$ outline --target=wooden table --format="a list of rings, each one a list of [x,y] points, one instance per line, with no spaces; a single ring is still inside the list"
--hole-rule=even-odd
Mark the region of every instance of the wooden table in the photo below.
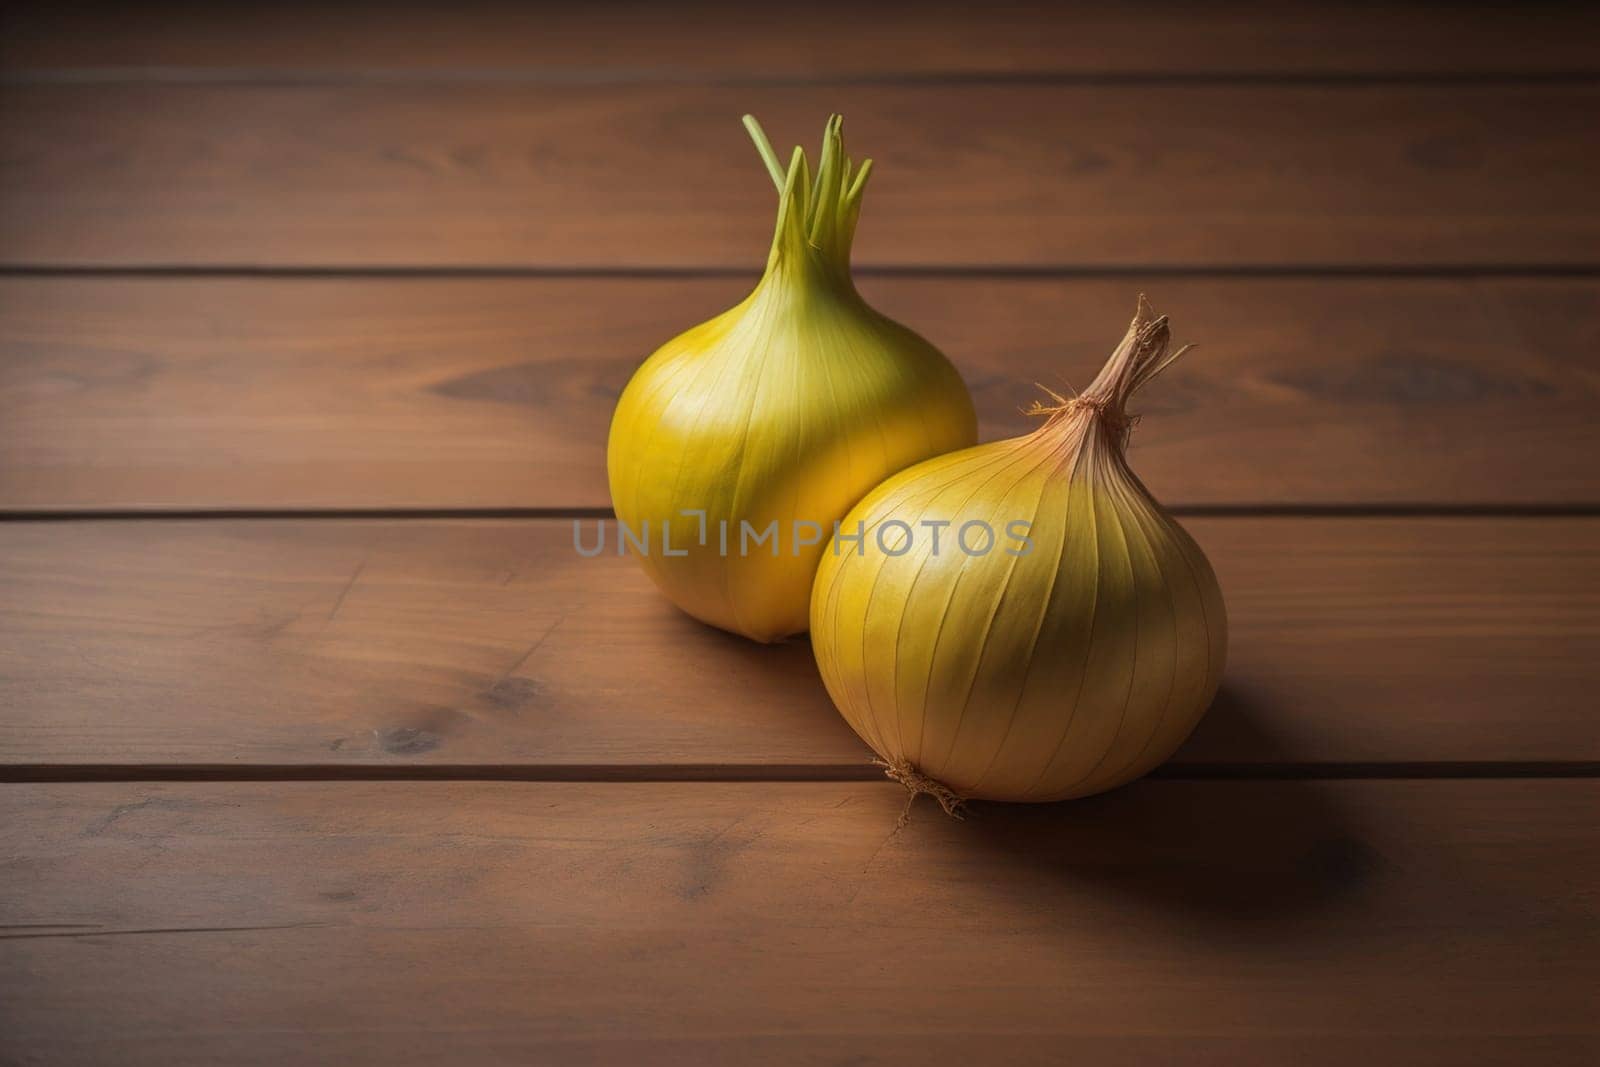
[[[115,14],[8,5],[0,48],[0,1060],[9,1063],[1339,1063],[1590,1063],[1597,1050],[1596,694],[1600,677],[1600,19],[1578,8],[1108,5],[1030,11],[1010,5],[506,6],[464,0],[438,5],[138,5]],[[1234,622],[1224,691],[1194,738],[1152,781],[1065,806],[982,806],[960,823],[924,802],[895,834],[903,799],[828,704],[804,640],[762,648],[688,622],[657,597],[631,560],[573,558],[570,521],[605,515],[604,434],[618,388],[655,344],[742,296],[767,249],[773,192],[736,120],[752,110],[783,144],[812,141],[836,108],[853,149],[879,161],[857,248],[861,289],[944,348],[968,376],[988,439],[1020,432],[1033,381],[1084,383],[1146,290],[1198,351],[1146,396],[1132,462],[1214,559]]]

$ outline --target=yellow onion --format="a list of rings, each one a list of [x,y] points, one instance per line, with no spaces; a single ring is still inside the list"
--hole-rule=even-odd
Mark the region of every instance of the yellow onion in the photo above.
[[[812,642],[827,689],[849,724],[878,753],[891,776],[953,808],[963,798],[1043,802],[1085,795],[1122,785],[1164,761],[1192,731],[1216,692],[1226,654],[1224,603],[1212,569],[1195,542],[1146,490],[1125,462],[1128,398],[1183,353],[1168,354],[1169,327],[1141,297],[1131,328],[1098,377],[1077,397],[1035,407],[1049,418],[1033,433],[928,460],[887,480],[852,509],[817,574],[812,605]],[[984,553],[982,526],[993,530],[994,545]]]
[[[624,390],[612,421],[607,469],[614,509],[651,579],[682,609],[705,622],[766,642],[805,630],[813,575],[837,520],[872,486],[911,463],[974,443],[977,425],[970,396],[954,367],[927,341],[868,307],[850,280],[849,254],[871,161],[854,170],[843,150],[840,118],[830,118],[815,181],[799,147],[785,171],[758,126],[748,115],[745,122],[780,192],[777,224],[764,276],[739,305],[667,342],[642,365]]]

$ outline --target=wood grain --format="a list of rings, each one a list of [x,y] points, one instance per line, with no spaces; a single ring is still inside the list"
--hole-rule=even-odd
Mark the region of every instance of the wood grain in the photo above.
[[[568,520],[310,519],[0,520],[0,1063],[835,1063],[1590,1064],[1600,1057],[1596,820],[1600,625],[1600,282],[1599,12],[1587,8],[1333,4],[868,5],[394,3],[197,5],[159,0],[121,8],[5,4],[0,30],[0,519],[20,512],[604,508],[603,439],[618,389],[654,345],[740,297],[769,240],[774,198],[736,117],[754,111],[782,143],[813,142],[827,109],[848,115],[851,150],[879,161],[857,253],[868,298],[949,350],[972,385],[989,439],[1023,431],[1032,385],[1086,382],[1144,287],[1199,350],[1145,399],[1133,462],[1169,505],[1302,513],[1185,520],[1215,563],[1230,607],[1232,658],[1215,707],[1162,777],[1068,806],[978,808],[966,823],[905,804],[826,700],[804,640],[761,648],[684,619],[626,558],[578,559]],[[1572,517],[1414,517],[1431,509]]]
[[[891,834],[904,795],[893,784],[545,784],[9,785],[0,790],[2,1052],[52,1061],[130,1063],[434,1062],[685,1063],[1060,1063],[1063,1052],[1101,1063],[1589,1063],[1598,1046],[1592,993],[1598,980],[1594,781],[1148,783],[1070,806],[982,809],[965,824],[920,807],[906,830]]]
[[[261,767],[507,767],[566,775],[872,775],[866,752],[827,701],[805,641],[762,647],[691,622],[659,597],[631,558],[577,558],[569,521],[272,521],[10,523],[0,529],[0,762],[16,777],[57,765]],[[1600,678],[1600,520],[1202,519],[1187,522],[1215,565],[1230,609],[1230,658],[1222,696],[1175,763],[1271,765],[1338,762],[1575,761],[1600,759],[1590,706]]]
[[[603,448],[616,395],[643,357],[665,339],[740,299],[748,278],[119,279],[0,278],[0,509],[102,509],[608,507]],[[1115,342],[1141,287],[1198,348],[1143,396],[1132,460],[1151,489],[1170,506],[1351,505],[1530,506],[1600,504],[1600,371],[1600,284],[1592,279],[937,278],[865,277],[861,288],[878,307],[930,337],[962,367],[979,406],[984,440],[1024,433],[1035,424],[1021,413],[1041,382],[1060,390],[1088,382]]]
[[[19,3],[8,4],[0,28],[7,70],[14,75],[137,78],[456,77],[652,81],[717,78],[763,81],[817,77],[884,79],[939,76],[1163,76],[1563,73],[1600,70],[1599,21],[1592,10],[1572,4],[1464,5],[1444,14],[1433,4],[1224,2],[1197,7],[1179,3],[1096,4],[1006,0],[977,6],[945,0],[859,4],[828,0],[793,6],[718,2],[562,4],[475,0],[448,5],[397,2],[191,4],[168,1],[125,6]]]
[[[777,87],[524,85],[204,86],[15,85],[0,95],[0,263],[14,266],[479,267],[755,267],[765,259],[776,197],[737,120],[747,110],[763,118],[779,144],[815,141],[828,108],[846,113],[852,149],[879,162],[858,242],[857,262],[873,265],[1200,267],[1206,266],[1600,265],[1600,218],[1591,181],[1600,153],[1593,120],[1600,93],[1594,85],[1126,86],[940,84]]]

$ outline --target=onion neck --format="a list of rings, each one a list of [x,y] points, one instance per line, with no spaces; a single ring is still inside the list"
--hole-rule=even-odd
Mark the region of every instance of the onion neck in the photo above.
[[[813,179],[805,152],[797,145],[786,168],[782,166],[757,121],[747,114],[743,121],[779,192],[779,212],[762,287],[798,293],[829,292],[859,302],[850,275],[850,251],[871,161],[866,160],[856,169],[843,149],[841,116],[833,114],[828,121],[817,171]]]
[[[1036,435],[1057,447],[1066,442],[1078,443],[1091,429],[1096,431],[1120,453],[1125,446],[1135,420],[1126,413],[1129,399],[1191,348],[1186,346],[1169,353],[1170,335],[1167,317],[1157,315],[1143,294],[1139,295],[1136,312],[1126,334],[1095,379],[1081,393],[1068,398],[1045,388],[1051,402],[1036,402],[1029,412],[1048,416]]]
[[[764,273],[757,290],[765,299],[776,300],[798,307],[847,307],[855,309],[865,305],[855,287],[850,269],[847,246],[838,256],[812,245],[797,234],[783,232],[780,219],[780,232],[776,234]]]
[[[1078,399],[1107,413],[1110,419],[1126,421],[1126,404],[1133,394],[1146,385],[1193,346],[1185,346],[1169,354],[1170,334],[1167,316],[1157,316],[1145,296],[1140,293],[1135,315],[1124,337],[1100,372]]]

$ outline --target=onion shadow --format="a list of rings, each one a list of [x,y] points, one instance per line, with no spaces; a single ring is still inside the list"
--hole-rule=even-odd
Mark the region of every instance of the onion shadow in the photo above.
[[[1239,691],[1224,689],[1208,714],[1219,718],[1210,728],[1237,740],[1234,751],[1292,766],[1281,773],[1271,764],[1234,767],[1171,764],[1145,779],[1098,796],[1051,804],[972,803],[965,820],[939,834],[993,869],[995,883],[1035,886],[1044,880],[1086,889],[1098,887],[1168,913],[1197,928],[1225,932],[1269,918],[1278,919],[1316,913],[1364,892],[1385,867],[1382,858],[1368,842],[1373,837],[1348,801],[1349,784],[1303,776],[1292,769],[1294,755],[1269,729],[1270,716]],[[910,825],[943,816],[929,800],[919,799]]]

